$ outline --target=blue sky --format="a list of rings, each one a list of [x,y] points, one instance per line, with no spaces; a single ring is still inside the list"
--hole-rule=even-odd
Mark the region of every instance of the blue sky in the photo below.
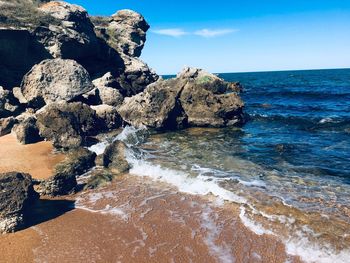
[[[330,68],[350,68],[350,0],[238,0],[195,1],[185,0],[168,1],[150,0],[69,0],[69,2],[79,4],[86,8],[91,15],[110,15],[121,9],[132,9],[143,14],[151,26],[147,36],[147,42],[141,58],[160,74],[172,74],[178,72],[185,65],[204,68],[212,72],[235,72]]]

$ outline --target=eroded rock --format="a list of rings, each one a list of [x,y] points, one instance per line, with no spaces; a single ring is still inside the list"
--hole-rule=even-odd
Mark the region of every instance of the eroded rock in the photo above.
[[[103,163],[104,167],[108,168],[112,173],[117,174],[121,174],[127,172],[130,168],[126,158],[126,153],[127,147],[125,143],[121,141],[115,141],[107,147],[103,155]]]

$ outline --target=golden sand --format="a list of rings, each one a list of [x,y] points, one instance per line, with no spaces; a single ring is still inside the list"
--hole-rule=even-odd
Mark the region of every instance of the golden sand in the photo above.
[[[10,134],[2,137],[0,137],[0,173],[14,171],[23,172],[31,174],[33,178],[40,179],[44,179],[49,177],[52,175],[54,166],[65,158],[63,154],[54,153],[54,149],[51,142],[41,142],[33,144],[25,145],[20,144],[16,139],[14,135]]]

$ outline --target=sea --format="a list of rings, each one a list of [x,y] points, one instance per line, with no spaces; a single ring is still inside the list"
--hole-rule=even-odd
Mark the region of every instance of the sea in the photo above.
[[[319,70],[217,74],[227,81],[239,81],[244,87],[240,95],[245,103],[245,111],[248,121],[241,127],[230,127],[221,129],[209,128],[194,128],[158,134],[148,130],[127,127],[117,136],[91,147],[96,153],[101,153],[111,140],[117,139],[125,141],[129,148],[128,159],[132,167],[131,174],[170,184],[182,192],[193,195],[212,196],[223,202],[232,202],[240,205],[240,218],[245,225],[257,234],[274,234],[283,240],[288,253],[298,256],[306,262],[350,262],[350,69],[337,69],[333,70]]]

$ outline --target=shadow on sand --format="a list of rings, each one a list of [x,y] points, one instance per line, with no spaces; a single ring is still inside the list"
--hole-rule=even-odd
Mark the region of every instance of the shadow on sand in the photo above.
[[[26,220],[25,223],[21,229],[22,230],[42,223],[56,218],[74,209],[74,201],[66,200],[55,200],[45,199],[41,199],[36,201],[34,205],[29,209],[25,212],[25,216]]]

